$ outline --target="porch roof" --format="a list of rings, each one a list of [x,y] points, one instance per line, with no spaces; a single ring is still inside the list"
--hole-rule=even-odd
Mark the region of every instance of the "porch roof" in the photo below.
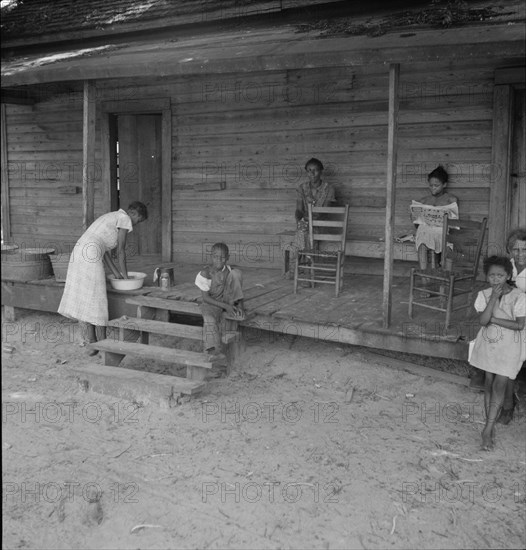
[[[77,43],[54,47],[46,52],[42,51],[5,56],[2,61],[2,87],[12,87],[45,83],[117,78],[131,78],[193,74],[234,73],[263,70],[278,70],[294,68],[314,68],[322,66],[348,66],[370,64],[410,63],[482,58],[509,59],[511,63],[523,60],[525,52],[524,8],[517,8],[513,21],[505,18],[475,25],[450,28],[404,28],[396,25],[380,36],[365,34],[329,33],[319,26],[299,31],[298,24],[263,25],[259,24],[227,29],[203,29],[199,31],[161,32],[136,39]],[[353,19],[353,25],[360,26],[360,19]]]

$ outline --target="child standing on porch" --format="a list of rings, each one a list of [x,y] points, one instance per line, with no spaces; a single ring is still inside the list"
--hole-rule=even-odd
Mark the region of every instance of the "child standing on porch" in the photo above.
[[[418,201],[419,204],[443,208],[445,212],[448,212],[448,217],[458,217],[458,198],[446,191],[449,176],[446,170],[441,166],[439,166],[428,175],[428,182],[430,193]],[[415,238],[415,244],[418,255],[419,265],[421,270],[427,269],[428,265],[428,253],[433,254],[432,265],[438,265],[438,260],[439,256],[442,252],[442,227],[436,227],[430,226],[420,220],[414,220],[418,225]],[[444,260],[441,265],[445,265]]]
[[[490,285],[488,289],[479,292],[474,305],[479,314],[479,322],[482,327],[477,335],[469,360],[470,364],[485,371],[485,403],[486,423],[482,433],[482,450],[489,450],[493,448],[495,440],[495,424],[503,404],[505,391],[508,380],[514,381],[526,356],[526,333],[525,329],[526,307],[526,294],[508,284],[514,272],[511,262],[507,257],[491,256],[484,261],[484,272]]]
[[[229,249],[225,243],[215,243],[212,248],[211,255],[212,263],[201,270],[196,276],[195,283],[202,293],[202,302],[200,306],[204,321],[203,334],[204,351],[214,355],[221,353],[221,323],[224,312],[228,318],[236,320],[243,320],[245,316],[242,287],[242,275],[241,271],[228,265]]]

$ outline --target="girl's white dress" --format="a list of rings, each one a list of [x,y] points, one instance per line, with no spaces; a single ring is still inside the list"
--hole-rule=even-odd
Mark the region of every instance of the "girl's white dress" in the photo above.
[[[413,222],[418,224],[418,226],[415,237],[415,243],[416,251],[423,243],[429,250],[433,250],[437,254],[442,252],[442,239],[443,227],[441,222],[439,226],[428,225],[424,220],[418,219]],[[449,219],[458,219],[458,203],[453,203],[446,205],[433,207],[433,206],[423,204],[416,201],[412,201],[412,205],[421,205],[437,211],[447,212]]]
[[[526,329],[519,331],[509,329],[492,324],[479,329],[469,360],[470,364],[485,371],[506,376],[514,381],[526,357]],[[526,317],[526,294],[518,289],[513,289],[507,294],[502,296],[499,302],[494,305],[492,316],[503,319],[514,320],[518,317]],[[478,293],[474,306],[477,312],[484,312],[489,300],[493,289],[489,288]]]
[[[63,296],[58,311],[61,315],[100,326],[108,325],[108,309],[106,279],[103,261],[104,253],[117,247],[118,231],[121,227],[131,233],[133,226],[127,211],[121,210],[108,213],[100,217],[92,223],[76,244],[70,259]]]

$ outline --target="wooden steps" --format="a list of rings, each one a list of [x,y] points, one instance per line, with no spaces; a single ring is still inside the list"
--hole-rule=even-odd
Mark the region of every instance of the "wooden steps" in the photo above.
[[[198,340],[202,340],[202,327],[153,320],[131,317],[123,317],[109,321],[108,325],[114,327],[125,330],[136,330],[151,333]]]
[[[123,368],[113,368],[109,369],[104,365],[92,364],[86,367],[70,367],[74,374],[78,376],[79,385],[84,392],[90,390],[95,392],[114,396],[127,401],[130,406],[134,403],[145,405],[150,403],[157,404],[162,408],[169,408],[177,403],[179,395],[194,395],[200,393],[205,387],[204,383],[179,377]],[[133,408],[127,408],[126,413],[130,419],[135,418]]]
[[[129,355],[171,363],[189,366],[195,366],[210,369],[218,365],[224,364],[224,358],[219,358],[211,361],[208,354],[174,348],[169,348],[132,342],[125,342],[106,339],[93,343],[89,344],[89,348],[96,349],[110,355],[120,355],[119,363],[125,355]]]
[[[199,306],[196,302],[188,302],[145,295],[129,297],[126,302],[137,307],[137,317],[124,316],[109,321],[108,326],[118,329],[119,339],[107,339],[89,344],[89,348],[100,350],[104,364],[90,378],[93,389],[110,387],[114,395],[122,396],[139,392],[142,381],[163,403],[176,401],[172,393],[194,394],[204,389],[204,381],[212,368],[225,366],[228,374],[231,366],[238,358],[240,347],[240,336],[237,321],[226,320],[222,340],[226,347],[227,355],[219,354],[211,356],[207,353],[191,351],[183,349],[149,344],[149,334],[156,334],[194,340],[201,342],[203,337],[203,327],[168,322],[168,312],[202,316]],[[160,375],[153,373],[128,369],[110,369],[106,367],[118,367],[126,355],[146,359],[151,359],[167,363],[186,366],[186,378],[176,376]],[[126,334],[140,335],[140,342],[127,341]],[[121,381],[125,387],[120,388]]]
[[[123,317],[109,321],[108,326],[125,330],[131,330],[149,333],[166,335],[171,336],[196,340],[202,340],[202,327],[147,319],[135,317]],[[229,331],[222,334],[222,343],[228,344],[236,339],[237,335],[237,331]]]
[[[198,304],[194,302],[187,302],[180,300],[175,300],[145,296],[137,296],[135,297],[131,297],[126,300],[127,303],[134,305],[181,313],[184,313],[201,316],[201,312]]]

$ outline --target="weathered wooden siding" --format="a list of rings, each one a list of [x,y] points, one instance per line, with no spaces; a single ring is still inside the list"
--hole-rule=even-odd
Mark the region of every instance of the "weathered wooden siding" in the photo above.
[[[274,268],[281,264],[277,233],[294,228],[295,187],[304,179],[303,163],[314,155],[326,165],[326,178],[337,186],[340,201],[351,204],[349,239],[380,243],[384,233],[385,176],[386,168],[388,68],[381,65],[319,69],[305,69],[171,78],[144,81],[130,80],[98,82],[98,100],[157,98],[171,98],[173,118],[172,202],[174,259],[200,263],[209,244],[221,239],[231,246],[234,263]],[[470,60],[469,64],[418,64],[401,68],[396,234],[411,228],[407,204],[427,194],[426,175],[441,162],[451,173],[450,191],[459,197],[461,213],[478,219],[489,211],[493,80],[494,70],[503,63]],[[8,105],[7,112],[12,232],[14,241],[74,241],[81,231],[82,216],[81,195],[60,195],[59,186],[82,186],[82,106],[80,93],[64,95],[32,107]],[[96,195],[96,214],[101,214],[100,191]],[[380,255],[367,245],[360,250]],[[96,164],[100,163],[100,144],[98,140]]]
[[[42,246],[55,248],[61,252],[67,251],[76,241],[82,232],[82,93],[57,96],[51,100],[31,105],[7,105],[8,168],[12,241],[22,247]],[[102,213],[100,197],[100,142],[97,136],[97,155],[91,168],[96,182],[95,208],[98,216]],[[76,195],[70,192],[77,187]]]

